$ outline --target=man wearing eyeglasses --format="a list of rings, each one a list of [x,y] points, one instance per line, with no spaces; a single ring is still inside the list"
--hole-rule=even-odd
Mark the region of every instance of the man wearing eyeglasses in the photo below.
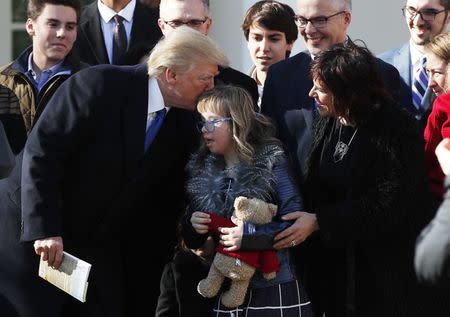
[[[307,51],[301,52],[290,58],[271,65],[266,79],[261,108],[261,112],[273,118],[278,127],[279,136],[288,147],[294,162],[294,167],[299,184],[303,184],[306,166],[306,161],[311,143],[311,134],[315,109],[314,101],[308,95],[313,83],[309,76],[309,69],[311,60],[315,55],[337,43],[344,43],[347,39],[347,31],[350,25],[352,17],[351,6],[351,0],[298,0],[297,12],[295,19],[297,26],[307,48]],[[387,86],[395,97],[398,95],[399,83],[399,74],[393,66],[379,60],[379,68]]]
[[[428,79],[425,70],[426,62],[423,51],[424,45],[431,41],[436,35],[447,31],[447,27],[450,21],[449,11],[450,7],[450,0],[407,0],[405,6],[402,10],[410,33],[410,41],[399,48],[382,53],[379,57],[397,68],[401,77],[401,85],[405,87],[401,96],[401,103],[418,121],[419,125],[422,129],[425,127],[434,97],[432,90],[427,87]]]
[[[185,25],[198,31],[207,36],[213,23],[209,13],[210,0],[161,0],[159,8],[159,12],[160,16],[158,20],[158,24],[164,36],[168,36],[172,32],[181,25]],[[215,77],[215,84],[231,84],[239,86],[247,90],[251,95],[256,107],[258,102],[259,96],[257,85],[255,81],[249,76],[230,67],[225,68],[219,67],[219,75]]]
[[[90,65],[105,64],[132,65],[140,63],[145,55],[146,56],[151,49],[162,36],[160,30],[156,25],[158,17],[157,9],[151,8],[143,4],[138,0],[97,0],[83,8],[78,29],[78,35],[74,47],[74,52],[79,56],[80,60]]]

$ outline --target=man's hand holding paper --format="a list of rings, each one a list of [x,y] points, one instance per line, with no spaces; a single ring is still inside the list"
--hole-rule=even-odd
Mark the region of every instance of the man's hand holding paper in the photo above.
[[[48,265],[56,269],[60,268],[63,258],[63,240],[61,236],[57,236],[34,241],[34,245],[35,253],[40,256],[42,261],[47,261]]]

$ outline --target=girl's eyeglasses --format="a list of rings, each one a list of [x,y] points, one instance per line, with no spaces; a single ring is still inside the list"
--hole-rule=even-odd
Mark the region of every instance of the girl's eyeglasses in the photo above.
[[[223,118],[212,119],[214,120],[202,121],[198,122],[197,127],[200,132],[203,132],[203,128],[204,130],[205,128],[206,132],[211,133],[215,131],[215,127],[219,125],[219,123],[229,121],[233,120],[232,119],[231,117],[221,117]]]

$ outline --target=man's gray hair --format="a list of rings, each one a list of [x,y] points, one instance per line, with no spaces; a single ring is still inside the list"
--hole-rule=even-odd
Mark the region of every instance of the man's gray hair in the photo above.
[[[186,0],[161,0],[160,3],[159,8],[160,13],[160,17],[162,17],[161,14],[162,10],[164,12],[165,7],[169,1],[185,2],[184,1]],[[201,1],[203,4],[205,11],[205,15],[209,17],[210,0],[201,0]]]
[[[199,65],[212,64],[223,66],[228,66],[228,59],[213,40],[207,36],[186,26],[182,26],[177,28],[169,35],[160,40],[156,45],[151,52],[147,63],[149,76],[154,77],[159,77],[167,69],[171,69],[178,73],[184,73],[188,72]]]
[[[323,2],[331,3],[334,8],[335,9],[339,11],[347,11],[351,12],[352,6],[352,0],[320,0]],[[302,1],[300,0],[299,1],[299,6],[303,5],[302,4]]]

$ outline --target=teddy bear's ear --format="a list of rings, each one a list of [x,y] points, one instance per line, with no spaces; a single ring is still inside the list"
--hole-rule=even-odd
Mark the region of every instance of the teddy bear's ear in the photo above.
[[[239,196],[235,198],[234,204],[234,208],[240,210],[244,209],[246,204],[248,200],[248,198],[243,196]]]

